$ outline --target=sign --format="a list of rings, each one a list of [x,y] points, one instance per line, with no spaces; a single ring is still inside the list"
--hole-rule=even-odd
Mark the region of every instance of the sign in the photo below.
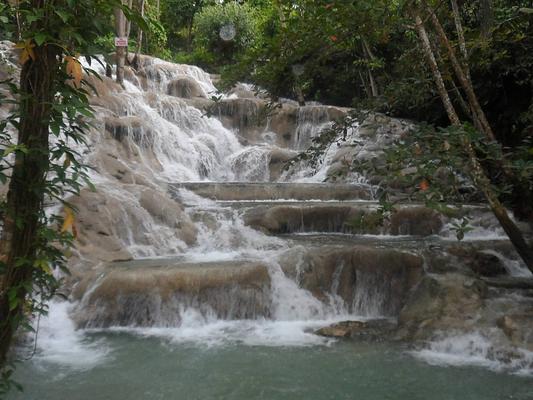
[[[127,47],[128,45],[128,38],[126,37],[115,37],[115,46],[118,47]]]

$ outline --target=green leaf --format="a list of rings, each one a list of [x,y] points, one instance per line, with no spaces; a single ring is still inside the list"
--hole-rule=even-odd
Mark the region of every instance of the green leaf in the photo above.
[[[43,33],[44,32],[39,32],[34,36],[34,40],[37,45],[40,46],[47,40],[47,34]]]
[[[61,18],[64,23],[68,23],[67,22],[70,16],[65,12],[61,10],[55,10],[55,13]]]
[[[12,287],[8,292],[9,311],[13,311],[18,305],[19,304],[18,289],[17,287]]]

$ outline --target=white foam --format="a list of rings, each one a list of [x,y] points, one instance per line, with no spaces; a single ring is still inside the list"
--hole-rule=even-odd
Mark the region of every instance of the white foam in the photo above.
[[[472,332],[472,333],[453,335],[442,338],[428,343],[426,348],[412,352],[413,355],[432,365],[463,366],[476,366],[488,368],[495,371],[506,371],[521,375],[533,375],[533,353],[524,349],[518,348],[508,345],[500,344],[498,336],[491,332],[484,333],[478,332]]]
[[[82,331],[76,331],[74,325],[73,321],[69,318],[68,313],[71,306],[69,302],[58,302],[54,301],[49,304],[49,313],[46,317],[41,317],[39,327],[37,339],[37,351],[34,357],[34,361],[61,365],[78,370],[87,370],[107,361],[111,352],[103,340],[89,340]]]
[[[340,317],[335,319],[303,321],[299,320],[287,321],[257,320],[246,320],[226,321],[203,317],[192,310],[189,315],[185,314],[182,325],[178,328],[112,328],[106,331],[126,332],[145,337],[156,337],[166,339],[172,343],[181,344],[190,344],[202,347],[211,347],[241,344],[246,346],[293,347],[301,347],[325,345],[332,344],[336,340],[315,335],[313,330],[341,321]]]

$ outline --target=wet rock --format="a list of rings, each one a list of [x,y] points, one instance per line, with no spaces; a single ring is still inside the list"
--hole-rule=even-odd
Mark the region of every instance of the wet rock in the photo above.
[[[270,316],[270,279],[267,267],[259,263],[247,262],[237,262],[201,263],[191,264],[168,261],[153,260],[141,262],[119,263],[107,266],[91,284],[84,283],[81,285],[87,288],[74,315],[78,327],[141,326],[179,326],[183,313],[192,308],[205,316],[211,315],[223,319],[252,319]]]
[[[333,295],[341,298],[349,311],[361,315],[373,316],[377,315],[392,316],[397,316],[406,300],[411,289],[417,285],[423,274],[423,261],[420,257],[407,253],[395,250],[358,246],[339,248],[334,246],[330,247],[325,246],[318,249],[296,249],[288,251],[280,260],[280,264],[285,273],[294,280],[302,287],[308,290],[317,298],[326,301]]]
[[[367,186],[362,185],[344,184],[299,183],[259,183],[247,182],[245,183],[186,183],[170,185],[171,189],[175,190],[183,188],[192,191],[200,196],[215,200],[239,201],[244,200],[255,200],[259,201],[268,200],[326,200],[342,200],[369,199],[371,195]]]
[[[425,340],[431,338],[438,331],[447,331],[451,330],[464,331],[470,331],[474,328],[484,303],[484,299],[487,295],[487,287],[482,281],[457,273],[438,275],[428,275],[423,278],[416,288],[412,291],[400,313],[399,318],[400,329],[398,335],[400,339],[417,340]]]
[[[350,338],[353,331],[360,331],[366,327],[366,323],[359,321],[344,321],[316,330],[314,333],[320,336],[336,338]]]
[[[426,236],[437,234],[443,226],[440,215],[432,210],[421,207],[405,207],[401,208],[393,214],[389,221],[383,219],[382,215],[369,205],[322,204],[304,205],[287,205],[258,207],[248,211],[245,215],[245,223],[253,227],[272,233],[317,232],[333,232],[363,234],[381,234]]]
[[[134,116],[129,116],[127,117],[110,117],[105,119],[105,130],[116,140],[120,142],[125,142],[128,138],[132,140],[140,146],[147,148],[151,147],[153,144],[153,134],[151,130],[141,118]]]
[[[296,156],[296,153],[292,151],[279,148],[274,148],[271,153],[270,158],[269,168],[270,172],[270,180],[274,181],[278,180],[282,173],[285,167],[287,162]]]
[[[345,321],[328,326],[315,331],[315,334],[322,336],[336,338],[347,338],[359,340],[380,341],[390,339],[396,328],[396,322],[388,319],[377,319],[379,320],[357,321]]]
[[[190,99],[199,97],[202,98],[207,98],[204,92],[198,83],[191,77],[187,76],[183,76],[176,79],[172,81],[168,84],[167,91],[168,94],[177,97]]]
[[[264,208],[257,208],[248,212],[245,216],[245,223],[255,228],[263,229],[271,233],[315,232],[343,232],[351,230],[345,223],[349,220],[353,210],[348,206],[292,206],[279,206]]]
[[[529,277],[498,277],[496,278],[482,278],[483,282],[485,282],[488,286],[498,288],[510,289],[519,290],[533,290],[533,278]]]
[[[390,230],[392,235],[403,235],[428,236],[439,233],[442,228],[443,224],[441,217],[436,211],[423,207],[415,207],[413,208],[400,208],[393,213],[391,217],[391,226]]]
[[[97,187],[97,191],[93,192],[87,189],[82,190],[80,196],[70,200],[78,211],[76,218],[76,224],[78,235],[76,242],[76,249],[81,255],[83,259],[92,260],[93,264],[117,260],[131,259],[132,255],[128,250],[128,245],[150,246],[157,248],[164,245],[164,240],[168,240],[166,235],[172,235],[175,239],[175,252],[179,245],[183,248],[196,242],[197,231],[193,223],[183,210],[179,204],[169,198],[167,194],[159,189],[132,184],[125,185],[118,183],[114,185],[122,189],[118,193],[105,187]],[[145,231],[147,226],[152,226],[155,232],[149,235]]]
[[[501,259],[494,254],[480,251],[479,251],[474,254],[472,259],[467,261],[468,266],[474,271],[477,275],[485,277],[491,277],[503,275],[507,275],[507,271]]]
[[[286,104],[283,104],[281,109],[276,110],[275,114],[271,118],[269,126],[271,130],[277,134],[278,141],[277,145],[283,148],[289,148],[294,149],[294,145],[295,141],[294,137],[298,123],[298,107]]]
[[[263,100],[255,98],[237,98],[233,99],[225,99],[216,103],[212,112],[215,115],[222,117],[222,121],[225,126],[231,129],[238,129],[242,130],[241,135],[247,128],[251,128],[263,126],[266,122],[266,116],[261,111],[266,107],[266,102]]]
[[[239,98],[258,98],[257,94],[254,90],[253,86],[241,83],[237,83],[227,94],[228,96],[232,96],[233,95]],[[266,101],[266,98],[262,98],[265,99]]]
[[[533,308],[527,311],[529,312],[509,314],[501,317],[497,322],[498,327],[502,329],[505,334],[515,346],[526,348],[531,351],[533,351]]]

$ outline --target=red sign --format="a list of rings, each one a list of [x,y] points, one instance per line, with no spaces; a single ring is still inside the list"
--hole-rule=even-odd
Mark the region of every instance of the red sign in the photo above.
[[[126,37],[115,37],[115,46],[120,47],[127,47],[128,45],[128,38]]]

